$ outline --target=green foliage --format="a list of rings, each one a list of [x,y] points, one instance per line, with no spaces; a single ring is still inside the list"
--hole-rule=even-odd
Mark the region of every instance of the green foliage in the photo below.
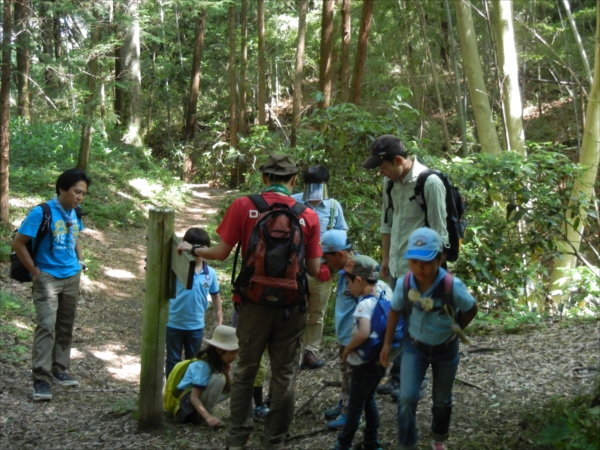
[[[596,378],[595,386],[593,392],[570,400],[560,399],[555,399],[550,406],[550,411],[537,419],[544,426],[541,432],[536,436],[535,444],[550,446],[555,449],[597,450],[600,439],[600,378]]]
[[[34,308],[32,303],[21,299],[4,291],[0,291],[0,353],[4,361],[11,362],[23,362],[26,358],[26,354],[30,351],[27,346],[22,344],[22,341],[27,341],[31,339],[33,335],[33,328],[22,322],[29,322],[29,318],[33,313]]]
[[[88,214],[88,218],[98,227],[117,226],[144,226],[146,211],[150,206],[173,206],[181,203],[187,196],[180,181],[174,178],[170,172],[149,160],[147,156],[132,147],[112,144],[100,134],[95,134],[92,144],[88,173],[93,180],[83,205],[84,212]],[[56,195],[55,190],[56,179],[63,171],[76,165],[78,155],[80,132],[72,123],[30,123],[15,118],[11,123],[11,155],[10,166],[11,182],[10,187],[12,196],[34,198],[36,202],[46,201]],[[20,214],[25,215],[28,210],[22,210]]]

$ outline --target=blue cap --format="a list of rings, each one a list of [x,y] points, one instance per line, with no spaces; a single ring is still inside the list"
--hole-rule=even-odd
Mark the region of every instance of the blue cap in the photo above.
[[[440,236],[434,229],[423,227],[412,232],[408,241],[408,249],[404,255],[404,259],[413,259],[425,261],[430,261],[434,259],[439,252],[443,250],[443,244]]]
[[[333,229],[325,232],[321,237],[321,244],[323,252],[333,252],[350,249],[352,248],[352,242],[347,236],[346,232],[342,230],[337,230]]]

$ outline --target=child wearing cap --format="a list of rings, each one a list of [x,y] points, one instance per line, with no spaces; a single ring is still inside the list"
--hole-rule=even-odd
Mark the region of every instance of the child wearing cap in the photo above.
[[[410,235],[408,245],[404,258],[408,260],[410,271],[403,282],[397,282],[389,315],[385,340],[380,357],[383,367],[388,365],[390,345],[395,327],[403,312],[408,313],[406,338],[401,357],[400,390],[398,405],[398,449],[412,449],[417,447],[416,413],[421,383],[430,364],[433,374],[432,397],[433,401],[431,434],[433,450],[444,450],[448,434],[452,408],[452,389],[459,363],[459,342],[457,338],[477,314],[477,304],[461,280],[455,277],[447,278],[447,272],[440,266],[443,262],[443,244],[440,235],[430,228],[419,228]],[[446,296],[451,296],[451,305],[443,303]]]
[[[376,389],[385,373],[385,369],[381,364],[363,360],[356,350],[369,339],[371,332],[371,319],[379,298],[376,286],[379,275],[379,264],[370,257],[362,255],[354,255],[346,264],[344,268],[346,281],[349,291],[359,301],[353,314],[354,320],[350,342],[345,347],[341,357],[342,361],[351,364],[353,372],[351,380],[347,419],[335,445],[335,449],[345,450],[351,448],[353,439],[364,411],[366,424],[364,431],[362,449],[373,450],[378,450],[382,447],[378,439],[378,430],[380,423],[378,410],[375,398]]]
[[[208,346],[198,352],[196,356],[197,360],[190,363],[181,381],[177,387],[182,393],[180,397],[180,406],[176,416],[176,421],[207,425],[213,427],[217,427],[221,425],[219,418],[211,414],[216,404],[229,398],[229,389],[231,385],[230,370],[231,364],[237,356],[239,348],[235,328],[224,325],[220,325],[215,328],[212,339],[207,339]]]
[[[337,283],[335,306],[335,330],[339,346],[340,363],[339,367],[342,375],[340,397],[337,405],[325,411],[324,416],[328,420],[327,427],[333,430],[342,430],[346,422],[348,411],[348,403],[352,373],[352,366],[345,361],[340,360],[345,348],[352,338],[353,314],[356,308],[357,300],[349,290],[345,276],[344,268],[347,262],[352,258],[355,253],[352,248],[352,242],[343,230],[332,229],[325,232],[321,238],[321,245],[323,252],[323,257],[331,269],[339,273],[339,279]],[[392,294],[391,290],[387,284],[380,280],[376,284],[377,295],[382,295],[391,300]]]

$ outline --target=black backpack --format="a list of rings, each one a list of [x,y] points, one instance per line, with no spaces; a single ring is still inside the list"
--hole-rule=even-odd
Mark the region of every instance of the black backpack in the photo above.
[[[42,221],[36,234],[36,241],[33,247],[31,238],[27,243],[26,247],[30,254],[35,265],[35,258],[42,239],[47,235],[51,225],[51,211],[49,206],[46,202],[39,205],[42,209],[43,215]],[[21,262],[14,251],[10,255],[10,277],[15,280],[21,282],[28,282],[32,281],[30,272]],[[18,229],[13,231],[13,240],[18,230]]]
[[[240,274],[235,278],[236,267],[241,243],[237,247],[234,261],[232,277],[233,292],[241,296],[243,302],[250,301],[262,305],[285,308],[295,306],[305,307],[308,286],[306,277],[304,236],[299,218],[307,206],[297,202],[291,207],[283,203],[276,203],[269,205],[261,195],[256,194],[248,196],[258,210],[259,215],[250,235],[247,249],[243,258]]]
[[[467,206],[458,189],[450,181],[447,174],[435,169],[428,169],[419,174],[414,190],[414,196],[410,200],[416,200],[422,209],[425,215],[425,226],[429,227],[424,191],[425,182],[429,176],[434,175],[438,176],[442,181],[446,190],[446,226],[450,246],[444,248],[444,253],[447,261],[455,262],[458,258],[464,235],[467,224],[464,216]],[[394,208],[391,193],[394,182],[388,179],[386,191],[388,198],[388,208],[385,213],[385,223],[388,219],[388,211]]]

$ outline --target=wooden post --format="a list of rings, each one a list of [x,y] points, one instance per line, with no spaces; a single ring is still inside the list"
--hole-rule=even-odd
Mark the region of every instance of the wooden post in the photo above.
[[[145,295],[142,337],[138,430],[143,431],[163,426],[163,401],[162,397],[164,369],[166,326],[168,318],[169,296],[171,273],[171,260],[172,238],[174,230],[174,210],[151,208],[149,212],[147,254],[146,290]]]

